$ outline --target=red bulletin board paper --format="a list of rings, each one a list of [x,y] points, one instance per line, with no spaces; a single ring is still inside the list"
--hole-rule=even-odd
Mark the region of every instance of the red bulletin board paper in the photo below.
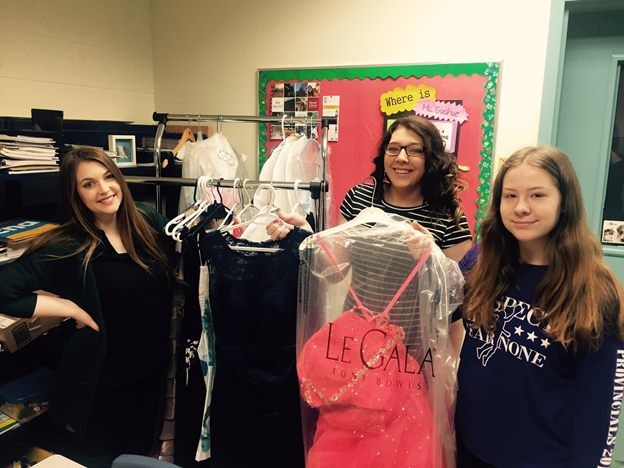
[[[453,75],[428,73],[431,67],[444,71],[444,66],[418,65],[396,67],[407,72],[397,76],[382,75],[362,78],[322,79],[322,70],[299,70],[301,76],[294,79],[285,70],[260,72],[260,83],[261,115],[263,110],[262,98],[265,104],[264,114],[270,115],[271,104],[270,87],[272,83],[320,81],[320,96],[340,96],[339,123],[339,141],[329,143],[330,152],[328,168],[333,186],[328,218],[335,221],[344,196],[350,188],[362,182],[372,172],[376,146],[383,133],[384,115],[380,108],[380,97],[385,93],[400,88],[423,85],[434,88],[436,92],[436,101],[460,100],[469,118],[460,125],[457,153],[458,164],[470,168],[459,177],[467,183],[467,188],[460,195],[462,208],[467,217],[473,236],[478,229],[488,197],[491,174],[491,158],[498,64],[464,64],[468,66],[484,65],[482,72]],[[272,140],[265,134],[260,136],[261,146],[261,163],[263,154],[270,157],[271,150],[279,145],[280,140]],[[495,72],[489,76],[485,71],[493,67]],[[279,80],[280,72],[285,75],[284,79]],[[387,70],[395,67],[383,67]]]

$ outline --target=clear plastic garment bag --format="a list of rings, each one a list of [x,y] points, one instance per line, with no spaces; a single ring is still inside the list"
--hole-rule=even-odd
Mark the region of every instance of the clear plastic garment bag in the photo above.
[[[244,161],[244,157],[235,150],[222,133],[215,133],[209,138],[195,143],[185,155],[182,168],[182,178],[198,178],[202,176],[208,176],[216,180],[220,178],[227,179],[239,178],[242,180],[247,178],[247,173]],[[194,189],[190,187],[182,187],[178,212],[183,212],[196,201],[194,197]],[[224,205],[229,207],[234,205],[233,189],[221,189],[220,197]],[[215,192],[213,198],[218,196]]]
[[[462,302],[463,278],[456,263],[448,259],[430,239],[414,230],[405,218],[390,215],[370,207],[350,222],[309,237],[300,246],[300,268],[297,343],[297,367],[301,390],[307,467],[435,467],[454,467],[455,446],[453,424],[456,364],[448,335],[451,313]]]

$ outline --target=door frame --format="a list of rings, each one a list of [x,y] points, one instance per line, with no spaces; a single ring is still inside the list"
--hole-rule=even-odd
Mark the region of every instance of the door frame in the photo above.
[[[542,99],[538,139],[539,144],[552,145],[556,140],[556,131],[558,123],[558,111],[560,102],[566,43],[568,29],[569,11],[595,12],[613,10],[624,11],[624,3],[620,0],[551,0],[551,7]]]
[[[568,28],[569,16],[570,12],[595,12],[615,10],[624,12],[624,3],[620,0],[552,0],[550,21],[546,59],[544,81],[538,140],[539,144],[557,146],[557,133]],[[610,150],[617,99],[617,95],[615,91],[607,97],[607,104],[605,112],[600,145],[600,154],[604,156],[605,164],[600,166],[595,182],[595,187],[601,187],[600,196],[593,196],[591,203],[586,203],[586,210],[590,227],[600,239],[602,230],[601,224],[607,176],[608,157]],[[620,66],[624,66],[624,55],[612,55],[610,68],[609,66],[607,89],[615,90],[619,79]],[[624,257],[624,249],[617,246],[603,245],[604,255],[610,257]]]

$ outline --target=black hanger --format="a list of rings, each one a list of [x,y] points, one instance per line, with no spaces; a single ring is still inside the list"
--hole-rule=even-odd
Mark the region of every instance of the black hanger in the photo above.
[[[185,228],[183,229],[180,237],[185,241],[189,239],[195,239],[197,235],[203,231],[206,224],[215,219],[224,219],[230,216],[229,210],[223,205],[222,201],[223,201],[220,189],[220,183],[225,179],[220,178],[217,183],[216,187],[219,198],[219,202],[215,202],[207,209],[205,213],[201,214],[199,222],[189,229]],[[228,222],[227,218],[226,220],[226,224]]]

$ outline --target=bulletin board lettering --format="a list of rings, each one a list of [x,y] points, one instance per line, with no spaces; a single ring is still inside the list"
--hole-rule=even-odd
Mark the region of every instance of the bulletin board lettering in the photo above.
[[[462,208],[467,217],[471,232],[476,238],[486,210],[491,179],[494,130],[500,62],[484,63],[448,64],[284,70],[259,70],[259,115],[338,116],[338,125],[330,129],[328,170],[330,183],[329,228],[335,222],[340,205],[347,191],[364,180],[372,171],[377,142],[391,123],[400,116],[414,114],[428,119],[438,127],[445,142],[446,150],[456,156],[461,172],[460,177],[468,186],[460,194]],[[307,125],[283,129],[279,126],[262,124],[259,131],[259,168],[265,163],[270,154],[290,132],[301,132],[310,137],[320,136],[320,127]]]

